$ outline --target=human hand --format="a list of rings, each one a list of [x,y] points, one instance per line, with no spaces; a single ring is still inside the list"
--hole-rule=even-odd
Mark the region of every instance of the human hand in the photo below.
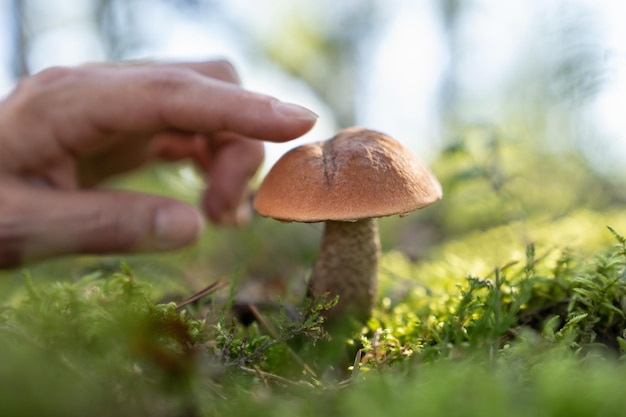
[[[190,64],[98,64],[72,68],[52,68],[21,81],[16,88],[0,105],[0,267],[15,266],[30,260],[71,253],[115,253],[177,249],[195,241],[203,228],[202,216],[196,208],[172,199],[139,193],[92,188],[107,178],[131,170],[156,159],[191,159],[210,179],[210,185],[203,195],[203,207],[210,220],[217,224],[232,221],[246,192],[248,180],[253,176],[263,159],[263,140],[281,142],[298,137],[310,130],[317,119],[313,113],[299,106],[283,103],[273,98],[244,90],[237,85],[238,78],[232,66],[223,60]]]

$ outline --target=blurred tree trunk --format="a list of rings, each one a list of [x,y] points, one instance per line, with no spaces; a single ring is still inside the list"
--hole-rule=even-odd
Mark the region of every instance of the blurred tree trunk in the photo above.
[[[375,23],[381,4],[376,0],[343,1],[329,0],[319,0],[314,3],[307,3],[308,7],[285,6],[277,9],[272,17],[277,22],[272,31],[259,34],[252,33],[239,17],[214,6],[213,13],[223,13],[232,31],[241,42],[246,44],[245,49],[280,66],[283,70],[306,82],[315,92],[333,111],[339,128],[354,125],[360,79],[369,67],[366,52],[369,39],[377,28]],[[333,14],[326,11],[333,10]]]
[[[437,4],[439,8],[443,28],[449,54],[449,61],[448,66],[442,78],[442,86],[439,101],[439,112],[442,116],[442,126],[454,126],[459,122],[459,118],[461,111],[459,108],[459,88],[457,75],[459,70],[458,55],[459,57],[458,36],[458,27],[461,20],[465,5],[459,0],[440,0]]]
[[[133,30],[134,26],[133,1],[117,0],[96,0],[95,14],[94,18],[107,59],[116,60],[120,60],[124,59],[129,47],[137,42],[137,38],[138,34]]]
[[[29,37],[27,32],[28,24],[25,18],[27,5],[25,0],[11,0],[10,12],[12,16],[12,26],[11,30],[13,39],[13,43],[11,63],[11,71],[15,78],[18,79],[28,75],[29,73],[27,61],[27,57],[29,46]]]

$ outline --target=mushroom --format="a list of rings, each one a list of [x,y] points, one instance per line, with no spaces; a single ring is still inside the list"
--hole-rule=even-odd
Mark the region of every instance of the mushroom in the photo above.
[[[409,149],[387,135],[363,128],[354,127],[339,131],[333,138],[323,142],[301,145],[284,154],[269,171],[256,193],[253,207],[260,215],[287,222],[325,222],[319,256],[315,263],[309,283],[309,297],[316,297],[327,294],[331,297],[339,296],[338,304],[322,314],[327,322],[336,322],[345,317],[352,317],[364,323],[370,316],[376,295],[378,262],[380,251],[380,242],[375,218],[398,214],[402,216],[433,203],[442,197],[441,185],[433,174]]]

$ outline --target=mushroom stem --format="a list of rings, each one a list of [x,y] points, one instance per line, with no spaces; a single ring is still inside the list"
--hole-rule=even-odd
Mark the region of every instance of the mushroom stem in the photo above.
[[[323,314],[327,322],[334,322],[341,317],[349,316],[361,321],[365,321],[370,317],[376,292],[378,260],[380,251],[380,243],[376,220],[371,217],[353,222],[339,221],[326,221],[319,256],[315,264],[309,285],[309,295],[314,298],[325,294],[329,295],[330,299],[338,295],[339,299],[338,304]]]

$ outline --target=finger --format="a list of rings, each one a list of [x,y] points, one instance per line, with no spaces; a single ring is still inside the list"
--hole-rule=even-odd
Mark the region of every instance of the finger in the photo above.
[[[0,263],[8,264],[73,253],[85,253],[96,254],[172,250],[191,244],[197,239],[203,228],[202,216],[195,208],[175,200],[143,194],[117,191],[60,192],[52,190],[28,188],[12,195],[11,203],[2,206],[2,220],[4,227],[0,229],[0,242],[4,243],[0,249]]]
[[[243,138],[231,133],[223,133],[212,137],[215,148],[211,150],[213,156],[209,172],[210,184],[203,198],[203,203],[205,211],[211,221],[217,224],[241,224],[247,221],[249,206],[246,202],[249,194],[249,181],[255,174],[263,160],[264,150],[261,142],[251,139]]]
[[[279,142],[299,137],[312,128],[317,118],[315,114],[300,106],[283,103],[271,97],[246,91],[233,84],[201,75],[192,70],[176,68],[169,68],[157,71],[142,67],[130,67],[114,70],[97,68],[87,69],[56,69],[41,73],[31,79],[19,89],[22,96],[14,112],[28,113],[32,120],[37,122],[33,128],[46,130],[37,136],[47,137],[55,135],[64,149],[79,155],[104,149],[110,145],[105,139],[113,140],[110,133],[129,132],[133,133],[152,132],[167,129],[176,129],[188,132],[210,133],[218,131],[231,131],[250,137]]]
[[[185,159],[192,160],[203,172],[208,172],[210,168],[212,155],[209,149],[211,140],[210,137],[199,134],[187,134],[180,132],[170,132],[159,133],[154,139],[152,150],[153,155],[167,161],[177,161]]]
[[[281,142],[298,137],[310,130],[318,117],[314,113],[300,106],[281,102],[275,98],[246,91],[233,84],[183,71],[173,71],[171,67],[169,71],[157,72],[138,71],[121,75],[118,79],[113,79],[109,90],[103,93],[100,112],[92,115],[93,119],[101,126],[108,123],[111,128],[128,131],[138,128],[145,130],[177,129],[188,132],[210,133],[221,131],[230,131],[246,136],[270,141]],[[111,96],[118,91],[120,96]],[[134,86],[129,91],[128,85]]]
[[[110,68],[137,67],[144,67],[157,69],[160,68],[169,68],[190,69],[202,75],[224,81],[240,84],[240,79],[234,66],[229,61],[221,59],[216,60],[189,62],[170,62],[160,61],[138,60],[130,60],[114,62],[94,63],[85,64],[86,67]]]
[[[214,61],[198,62],[179,62],[156,64],[171,68],[188,68],[202,75],[220,80],[237,84],[240,84],[241,80],[234,66],[228,60],[212,60]]]
[[[248,183],[263,162],[264,150],[262,142],[247,138],[228,132],[214,134],[210,138],[202,135],[196,135],[192,138],[172,132],[159,137],[158,153],[160,157],[169,160],[190,159],[206,174],[209,186],[203,199],[205,212],[214,224],[243,224],[249,216],[249,204],[244,204],[249,194]]]

